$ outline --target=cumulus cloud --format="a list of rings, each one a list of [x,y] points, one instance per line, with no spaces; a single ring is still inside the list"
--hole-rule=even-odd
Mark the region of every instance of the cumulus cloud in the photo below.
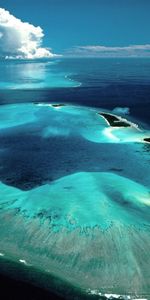
[[[0,57],[5,58],[31,59],[44,58],[44,57],[48,58],[54,56],[49,49],[42,47],[42,40],[44,36],[43,29],[39,26],[35,26],[26,22],[24,22],[12,15],[6,10],[0,7]]]
[[[126,115],[130,114],[130,108],[128,107],[116,107],[111,111],[115,114],[121,114]]]
[[[113,47],[98,45],[93,46],[89,45],[85,46],[76,46],[66,51],[66,55],[73,56],[87,56],[106,57],[149,57],[150,55],[150,44],[145,44],[147,45],[133,45],[121,47]]]

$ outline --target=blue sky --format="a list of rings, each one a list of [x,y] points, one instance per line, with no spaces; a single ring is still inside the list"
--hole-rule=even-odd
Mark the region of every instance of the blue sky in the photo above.
[[[94,45],[98,44],[108,46],[125,46],[131,44],[146,44],[150,43],[150,0],[78,0],[37,0],[0,0],[1,7],[8,9],[15,16],[23,20],[42,27],[45,33],[44,44],[53,48],[55,52],[60,52],[64,49],[77,45]]]
[[[45,35],[43,39],[44,46],[51,47],[55,53],[62,53],[66,49],[76,46],[96,45],[111,46],[124,46],[140,44],[150,44],[150,0],[68,0],[0,0],[0,7],[7,9],[12,14],[23,21],[28,22],[36,26],[40,26],[43,30]]]

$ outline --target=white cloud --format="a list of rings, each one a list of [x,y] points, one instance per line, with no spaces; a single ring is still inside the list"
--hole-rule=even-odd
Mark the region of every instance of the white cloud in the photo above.
[[[122,114],[126,115],[130,114],[130,108],[128,107],[116,107],[111,111],[115,114]]]
[[[2,8],[0,8],[0,57],[7,58],[33,59],[47,57],[52,57],[54,56],[49,49],[44,48],[41,46],[44,35],[42,28],[39,26],[35,27],[35,26],[26,22],[24,22],[12,15],[6,10]]]
[[[106,57],[149,57],[150,55],[150,44],[145,44],[147,45],[133,45],[121,47],[112,47],[99,45],[91,46],[93,45],[81,46],[76,46],[66,51],[66,55],[73,56],[87,56]]]

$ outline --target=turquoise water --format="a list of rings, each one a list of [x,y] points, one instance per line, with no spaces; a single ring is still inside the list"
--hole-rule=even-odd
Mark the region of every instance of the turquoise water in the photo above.
[[[129,295],[148,299],[150,292],[149,256],[150,192],[149,144],[144,142],[144,138],[150,136],[149,124],[146,117],[139,123],[139,98],[130,104],[124,101],[120,107],[116,102],[112,108],[104,107],[99,98],[99,108],[88,102],[83,106],[79,105],[81,94],[88,100],[89,92],[82,75],[89,80],[88,74],[82,73],[85,62],[83,62],[81,76],[76,75],[77,61],[69,68],[71,62],[61,61],[46,66],[46,78],[37,70],[44,67],[38,64],[10,62],[2,67],[5,73],[1,98],[2,104],[0,108],[0,218],[1,222],[0,233],[0,258],[16,262],[16,270],[18,263],[29,270],[37,269],[48,276],[58,279],[59,284],[50,287],[53,291],[61,293],[70,299],[81,292],[79,299],[86,297],[99,297],[105,294],[122,295]],[[129,123],[130,127],[111,127],[99,113],[105,112],[119,116]],[[32,90],[30,103],[19,103],[18,99],[22,96],[22,89],[30,90],[32,85]],[[77,103],[66,103],[62,95],[67,94],[71,97],[72,93],[76,93]],[[93,68],[93,77],[97,78],[99,59]],[[46,88],[47,100],[43,101],[41,88]],[[7,97],[8,88],[12,93],[12,105]],[[55,94],[51,94],[51,90],[47,90],[47,82],[51,82],[49,88],[55,88]],[[11,70],[14,63],[15,77],[10,79]],[[93,60],[87,68],[90,74],[93,64]],[[60,102],[56,102],[56,94],[57,90]],[[30,82],[25,83],[25,72]],[[26,68],[31,68],[31,78]],[[133,104],[137,103],[137,110],[133,109]],[[21,84],[17,81],[21,73],[21,80]],[[66,105],[55,105],[63,102]],[[62,64],[67,64],[62,69]],[[33,89],[38,89],[37,94]]]

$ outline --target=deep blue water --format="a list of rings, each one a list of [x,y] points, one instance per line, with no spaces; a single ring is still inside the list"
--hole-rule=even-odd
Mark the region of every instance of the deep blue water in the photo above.
[[[0,77],[2,82],[0,88],[0,104],[11,103],[40,101],[47,102],[63,102],[96,107],[103,107],[108,109],[112,109],[116,107],[129,107],[131,115],[132,116],[148,124],[150,116],[150,111],[149,107],[150,103],[150,58],[121,58],[96,59],[92,58],[82,59],[70,59],[57,60],[47,66],[46,63],[21,62],[23,63],[14,62],[0,63]],[[71,84],[64,80],[65,73],[66,75],[76,81]],[[81,86],[77,86],[80,82]]]

